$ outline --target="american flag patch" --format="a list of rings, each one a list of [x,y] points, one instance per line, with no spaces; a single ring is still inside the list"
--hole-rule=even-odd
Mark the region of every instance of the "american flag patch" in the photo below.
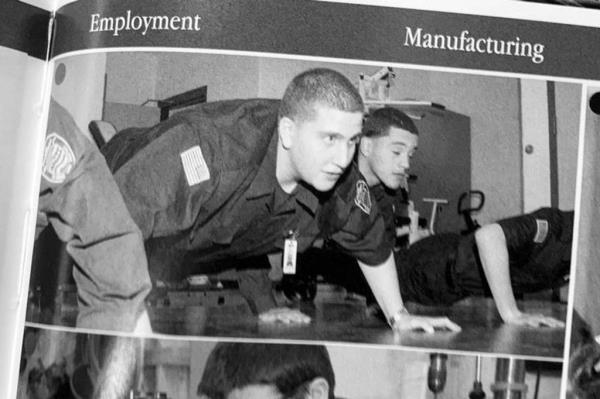
[[[67,141],[56,133],[51,133],[46,138],[45,142],[44,157],[42,171],[43,178],[52,183],[59,184],[64,181],[75,165],[76,161],[75,156],[70,146]]]
[[[201,150],[199,146],[194,146],[180,154],[185,175],[189,186],[195,185],[210,179],[210,173]]]
[[[549,227],[548,225],[548,221],[544,220],[536,219],[536,227],[537,225],[536,233],[534,238],[534,242],[537,243],[543,243],[545,240],[547,236]]]

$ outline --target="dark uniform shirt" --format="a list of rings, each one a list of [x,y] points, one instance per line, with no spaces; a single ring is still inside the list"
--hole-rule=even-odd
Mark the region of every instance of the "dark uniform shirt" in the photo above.
[[[439,234],[414,243],[407,251],[397,253],[397,267],[400,280],[401,290],[405,299],[429,305],[448,305],[469,295],[482,295],[490,292],[482,268],[473,234],[462,236],[455,234]],[[566,212],[551,208],[542,208],[534,212],[497,221],[505,235],[509,258],[509,266],[512,286],[515,293],[519,294],[557,287],[565,282],[565,276],[569,274],[572,241],[573,221],[573,212]]]
[[[387,259],[393,249],[395,235],[393,217],[393,208],[390,196],[381,185],[370,188],[364,178],[360,173],[356,163],[352,163],[335,187],[323,205],[322,213],[319,218],[319,224],[323,236],[330,245],[368,265],[379,265]]]
[[[501,220],[497,222],[501,227],[505,235],[509,256],[509,261],[513,286],[517,292],[527,292],[554,287],[563,283],[570,270],[570,265],[574,215],[572,211],[566,212],[551,208],[542,208],[534,212],[526,215]]]
[[[131,218],[105,161],[99,151],[79,130],[66,110],[51,100],[45,147],[36,228],[36,237],[50,223],[76,263],[73,273],[77,286],[79,305],[77,325],[86,328],[124,330],[132,330],[136,320],[143,307],[143,302],[150,289],[150,284],[141,233]]]
[[[279,100],[236,100],[205,104],[197,109],[175,114],[168,120],[146,130],[131,130],[117,134],[103,149],[131,214],[143,233],[152,274],[160,278],[177,278],[189,273],[214,271],[206,269],[207,263],[227,258],[244,258],[273,252],[283,247],[284,240],[291,230],[298,240],[298,251],[302,251],[311,245],[318,233],[316,216],[319,205],[317,196],[305,185],[299,184],[292,194],[283,193],[275,174],[277,147],[277,119]]]

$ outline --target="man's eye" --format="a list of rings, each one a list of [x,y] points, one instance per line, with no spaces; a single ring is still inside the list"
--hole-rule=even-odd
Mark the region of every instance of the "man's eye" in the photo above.
[[[329,135],[325,136],[325,141],[328,143],[333,143],[336,139],[337,138],[333,135]]]
[[[355,145],[356,144],[360,141],[360,137],[356,136],[358,137],[355,137],[351,139],[349,140],[351,141],[349,141],[351,145]]]

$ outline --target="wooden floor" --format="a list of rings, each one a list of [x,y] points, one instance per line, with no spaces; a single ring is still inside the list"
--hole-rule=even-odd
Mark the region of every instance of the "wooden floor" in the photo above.
[[[433,334],[418,332],[395,333],[380,319],[365,316],[365,305],[357,301],[325,301],[301,306],[301,310],[312,317],[313,321],[307,325],[266,324],[258,322],[257,318],[242,309],[194,307],[175,309],[167,307],[150,309],[153,328],[155,333],[198,336],[273,339],[335,341],[446,350],[469,351],[548,358],[558,361],[562,358],[565,334],[565,329],[538,328],[511,326],[502,323],[491,298],[469,298],[447,308],[435,308],[409,305],[410,312],[425,315],[445,315],[462,327],[462,331],[458,333],[440,331]],[[564,320],[566,316],[566,304],[530,300],[519,302],[520,308],[526,311],[540,313]]]

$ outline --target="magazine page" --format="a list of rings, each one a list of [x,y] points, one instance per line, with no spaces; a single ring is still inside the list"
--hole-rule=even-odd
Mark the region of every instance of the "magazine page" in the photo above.
[[[0,5],[1,24],[0,30],[0,180],[2,187],[0,205],[3,210],[0,220],[0,304],[0,358],[4,360],[0,381],[3,396],[9,393],[14,397],[17,385],[12,384],[18,374],[18,359],[15,355],[15,347],[19,347],[22,340],[22,326],[25,315],[25,306],[27,298],[27,276],[32,260],[27,258],[33,242],[26,239],[35,209],[36,190],[31,188],[33,182],[39,182],[39,171],[32,159],[38,158],[38,149],[32,143],[38,142],[45,121],[43,93],[45,72],[47,64],[49,11],[15,1],[2,1]]]
[[[553,398],[565,393],[568,381],[560,379],[570,334],[575,252],[593,250],[579,229],[582,177],[591,163],[583,162],[590,91],[598,79],[598,21],[570,7],[561,15],[546,13],[544,6],[515,2],[513,11],[460,4],[432,10],[404,1],[401,6],[304,1],[181,2],[84,1],[70,3],[57,11],[47,129],[40,158],[39,193],[18,397],[33,398],[42,390],[55,397],[253,397],[293,397],[422,397],[511,394]],[[307,362],[319,369],[285,387],[273,372],[289,366],[297,377]]]
[[[597,289],[600,279],[596,265],[598,257],[598,249],[594,242],[599,233],[597,224],[593,223],[598,211],[599,192],[597,184],[582,184],[580,194],[580,215],[578,230],[578,241],[579,245],[575,254],[578,266],[575,271],[574,284],[572,318],[569,353],[569,369],[564,371],[572,382],[574,393],[585,397],[598,392],[598,382],[594,375],[600,358],[600,322],[597,309],[598,301]],[[585,131],[583,151],[582,182],[598,182],[598,175],[597,155],[598,148],[598,116],[600,112],[600,90],[598,85],[589,87],[585,97],[588,110],[585,117]]]

